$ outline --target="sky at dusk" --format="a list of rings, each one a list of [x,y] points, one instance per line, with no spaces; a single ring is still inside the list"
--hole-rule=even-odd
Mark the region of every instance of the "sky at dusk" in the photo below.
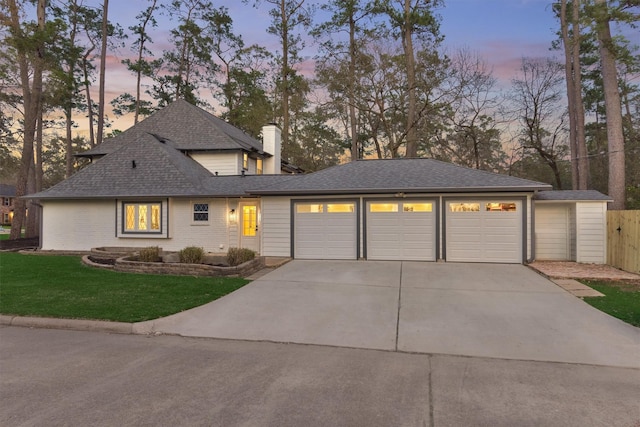
[[[445,37],[444,46],[451,51],[461,47],[467,47],[480,54],[493,70],[502,85],[506,86],[515,75],[523,57],[559,56],[561,52],[553,52],[549,50],[557,26],[550,5],[552,0],[445,0],[443,7],[436,10],[441,17],[441,32]],[[234,23],[234,32],[240,33],[247,45],[256,43],[273,50],[279,49],[277,39],[265,31],[271,20],[268,14],[270,5],[262,1],[258,9],[239,0],[212,0],[215,7],[226,6]],[[124,92],[135,93],[135,78],[119,61],[134,54],[126,47],[110,53],[107,78],[107,95],[110,99]],[[135,16],[149,5],[145,0],[111,0],[109,4],[109,17],[111,21],[120,24],[125,30],[136,23]],[[167,48],[168,31],[177,24],[165,16],[158,16],[159,26],[152,31],[153,45],[149,46],[160,56],[163,49]],[[308,46],[302,54],[307,60],[299,66],[304,74],[310,73],[313,68],[313,57],[318,51],[309,38]],[[115,128],[125,129],[131,125],[126,118],[115,121]],[[102,1],[90,0],[86,3],[100,5]],[[316,22],[323,18],[316,15]]]

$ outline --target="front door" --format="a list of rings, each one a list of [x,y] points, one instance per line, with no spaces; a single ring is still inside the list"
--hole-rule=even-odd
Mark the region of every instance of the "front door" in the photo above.
[[[239,207],[240,209],[240,247],[250,249],[258,253],[260,250],[260,242],[258,206],[256,202],[249,202],[247,203],[241,203]]]

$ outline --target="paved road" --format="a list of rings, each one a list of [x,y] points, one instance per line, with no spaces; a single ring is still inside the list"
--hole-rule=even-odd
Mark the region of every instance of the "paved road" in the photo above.
[[[640,368],[640,330],[595,309],[523,265],[366,261],[310,261],[294,260],[235,292],[204,306],[149,323],[151,330],[185,336],[298,343],[435,354],[442,354],[575,363]]]
[[[179,425],[236,426],[517,426],[604,426],[637,427],[640,422],[640,371],[632,369],[421,354],[302,345],[187,338],[174,336],[147,336],[11,327],[0,327],[0,426],[175,426]]]

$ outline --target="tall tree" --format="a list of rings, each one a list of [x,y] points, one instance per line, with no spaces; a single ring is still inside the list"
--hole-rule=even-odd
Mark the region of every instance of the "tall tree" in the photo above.
[[[271,24],[268,28],[267,32],[278,37],[281,51],[277,58],[279,67],[279,77],[278,86],[279,100],[281,104],[282,126],[282,159],[289,160],[294,150],[296,142],[290,139],[290,108],[289,104],[292,94],[291,79],[295,64],[300,61],[299,52],[304,46],[303,39],[295,32],[299,27],[307,28],[311,25],[312,10],[304,0],[256,0],[253,5],[257,7],[263,1],[271,5],[269,12],[272,19]]]
[[[406,91],[407,95],[406,130],[406,157],[418,157],[418,123],[420,119],[420,114],[418,110],[418,88],[416,64],[416,56],[414,46],[414,37],[427,38],[437,42],[441,40],[439,32],[439,21],[433,10],[443,3],[439,0],[376,0],[376,12],[385,14],[388,18],[391,28],[402,43],[407,84]]]
[[[138,37],[134,41],[132,47],[137,49],[137,56],[136,61],[132,63],[130,60],[124,60],[129,69],[135,72],[136,76],[136,90],[134,120],[134,124],[138,123],[142,107],[141,94],[141,82],[143,76],[150,76],[153,68],[150,64],[150,62],[145,60],[144,56],[153,53],[146,47],[147,43],[152,42],[148,30],[148,26],[155,27],[158,25],[154,15],[158,8],[157,0],[149,0],[150,4],[143,12],[136,16],[138,20],[138,24],[128,28]]]
[[[607,135],[609,159],[609,196],[613,198],[610,208],[616,210],[625,210],[626,197],[624,136],[621,103],[616,66],[616,57],[610,27],[611,16],[607,0],[595,0],[595,6],[593,10],[598,40],[607,120]]]
[[[325,11],[331,12],[330,18],[315,29],[315,34],[319,36],[337,36],[338,41],[329,40],[323,44],[325,55],[320,60],[325,62],[319,67],[326,67],[326,63],[335,61],[336,57],[347,56],[348,66],[346,76],[346,97],[348,112],[348,126],[350,143],[351,160],[357,160],[360,155],[358,121],[358,116],[356,110],[356,102],[357,66],[359,45],[363,42],[357,39],[363,31],[361,21],[370,15],[371,9],[370,5],[362,5],[360,0],[333,0],[322,6]],[[348,42],[341,42],[338,33],[344,32],[348,34]]]
[[[569,118],[570,142],[572,173],[572,188],[578,190],[586,190],[588,186],[589,164],[586,145],[585,128],[585,114],[582,96],[582,81],[580,57],[581,36],[580,15],[580,0],[571,0],[571,10],[568,10],[567,0],[561,0],[559,14],[562,40],[565,58],[565,70]]]
[[[106,64],[108,33],[108,8],[109,0],[103,0],[102,16],[101,39],[100,67],[99,88],[98,117],[96,143],[98,144],[102,143],[104,130],[105,114],[105,93],[106,71]]]
[[[26,200],[20,197],[27,194],[28,188],[29,171],[33,165],[34,141],[36,134],[36,126],[42,111],[43,74],[45,69],[47,32],[46,25],[46,0],[38,0],[36,5],[37,21],[34,25],[24,25],[20,20],[20,9],[15,0],[4,0],[3,9],[10,11],[5,24],[9,29],[11,36],[4,40],[13,46],[17,55],[16,59],[19,69],[22,97],[24,108],[24,124],[23,143],[20,168],[16,184],[16,197],[13,220],[10,235],[11,240],[20,238],[23,225],[27,225],[26,232],[29,238],[36,230],[34,218],[37,218],[33,208],[30,217],[31,224],[25,223],[26,215]]]

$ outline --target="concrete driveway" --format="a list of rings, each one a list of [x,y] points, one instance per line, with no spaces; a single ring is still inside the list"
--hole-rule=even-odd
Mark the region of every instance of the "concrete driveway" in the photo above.
[[[365,261],[312,261],[294,260],[233,293],[209,304],[165,318],[149,322],[146,326],[156,332],[187,336],[298,343],[408,352],[578,363],[640,368],[640,330],[598,311],[523,265]]]

